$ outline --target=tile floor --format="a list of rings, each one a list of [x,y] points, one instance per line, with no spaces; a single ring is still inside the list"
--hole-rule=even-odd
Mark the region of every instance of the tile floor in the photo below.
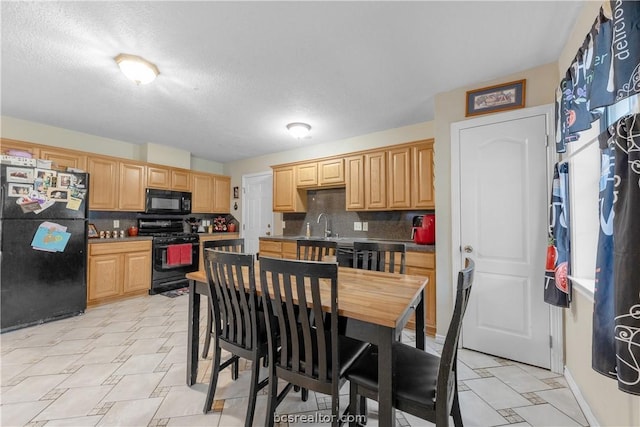
[[[243,426],[250,372],[241,372],[238,381],[231,381],[228,369],[221,374],[215,401],[223,410],[203,415],[202,408],[208,383],[210,363],[201,361],[197,384],[190,388],[185,385],[188,295],[173,298],[158,295],[141,297],[89,309],[84,315],[19,330],[0,335],[1,384],[0,393],[0,426]],[[465,426],[529,425],[534,426],[588,426],[587,422],[562,376],[540,369],[462,349],[459,354],[459,389]],[[279,414],[311,414],[328,412],[328,397],[311,393],[307,402],[302,402],[298,393],[291,392],[278,409]],[[423,426],[432,424],[397,411],[397,426]],[[263,393],[258,400],[255,425],[263,425],[267,396]],[[377,426],[375,402],[370,402],[368,426]],[[439,345],[428,339],[428,346],[433,351],[439,351]],[[346,405],[348,389],[346,385],[341,391]],[[410,333],[405,333],[405,343],[413,339]],[[291,426],[303,424],[280,423]]]

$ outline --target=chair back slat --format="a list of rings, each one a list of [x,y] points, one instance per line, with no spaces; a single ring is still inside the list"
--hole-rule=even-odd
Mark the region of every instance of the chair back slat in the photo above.
[[[245,247],[244,238],[238,238],[236,239],[228,239],[212,240],[203,242],[203,249],[216,249],[221,251],[241,253],[245,253]]]
[[[312,239],[299,239],[297,242],[297,260],[318,261],[323,261],[325,256],[331,256],[336,255],[337,247],[337,242],[333,241]]]
[[[442,349],[436,387],[436,407],[437,405],[436,413],[448,415],[451,411],[455,391],[457,376],[457,352],[461,328],[463,319],[468,303],[473,281],[475,265],[474,261],[468,258],[465,260],[465,268],[459,272],[457,286],[455,303],[451,320]]]
[[[403,243],[377,242],[354,242],[354,247],[353,268],[359,268],[367,270],[381,271],[404,274],[406,261],[406,245]],[[400,264],[398,267],[395,260],[396,254],[400,254]],[[362,255],[362,265],[359,265],[359,256]]]
[[[208,298],[214,318],[213,324],[220,339],[249,350],[253,349],[257,344],[256,334],[252,331],[257,331],[257,320],[256,316],[257,302],[255,283],[254,255],[231,252],[223,252],[209,249],[205,253],[205,266],[211,298]]]
[[[260,279],[268,331],[273,334],[276,322],[280,330],[280,356],[275,362],[279,369],[288,371],[293,374],[302,375],[318,382],[331,383],[331,378],[337,378],[337,362],[330,365],[336,372],[329,372],[328,354],[337,359],[338,355],[337,342],[338,321],[337,308],[337,263],[310,262],[294,260],[286,260],[260,257]],[[331,314],[323,314],[321,294],[325,294],[328,289],[332,300],[323,302],[331,304]],[[272,284],[273,296],[268,299],[268,283]]]

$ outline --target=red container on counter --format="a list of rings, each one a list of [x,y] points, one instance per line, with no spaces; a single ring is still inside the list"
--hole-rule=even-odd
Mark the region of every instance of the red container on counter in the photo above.
[[[435,243],[435,214],[429,214],[422,217],[421,226],[414,227],[413,238],[415,243],[424,245],[433,244]]]

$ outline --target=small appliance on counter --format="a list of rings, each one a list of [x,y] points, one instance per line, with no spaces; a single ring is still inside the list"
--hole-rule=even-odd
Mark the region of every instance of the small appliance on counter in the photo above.
[[[411,238],[417,244],[424,245],[435,244],[435,214],[429,214],[425,215],[413,216],[413,224]]]
[[[197,218],[193,217],[189,217],[184,220],[190,227],[190,232],[192,233],[196,233],[198,232],[200,227],[202,227],[201,224],[201,220]]]

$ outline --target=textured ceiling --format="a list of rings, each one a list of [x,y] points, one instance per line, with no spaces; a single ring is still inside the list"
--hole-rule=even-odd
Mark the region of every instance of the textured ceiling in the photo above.
[[[377,2],[153,2],[1,2],[1,111],[3,115],[133,143],[155,143],[178,147],[204,159],[225,162],[246,158],[428,121],[434,119],[434,94],[556,61],[583,2],[577,1],[485,2],[481,1]],[[157,65],[161,74],[152,84],[137,86],[124,78],[113,59],[119,52],[140,55]],[[309,123],[313,127],[310,139],[299,141],[288,136],[284,125],[295,120]]]

